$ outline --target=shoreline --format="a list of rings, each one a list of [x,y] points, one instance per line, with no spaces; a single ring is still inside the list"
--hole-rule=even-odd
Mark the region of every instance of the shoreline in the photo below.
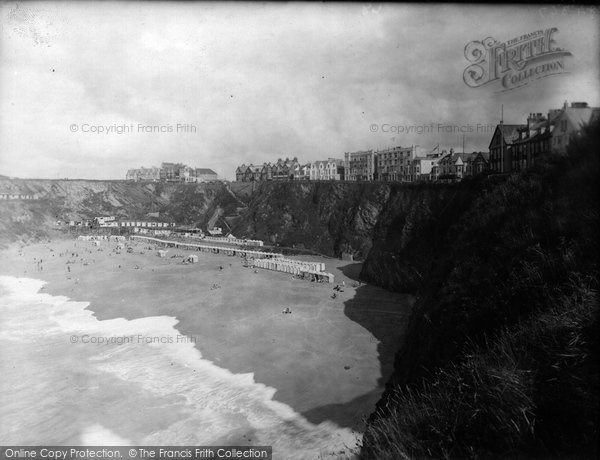
[[[129,320],[151,316],[171,316],[177,319],[176,328],[181,335],[198,339],[194,345],[205,359],[236,374],[252,373],[254,380],[276,390],[273,399],[286,404],[313,422],[332,420],[339,425],[361,433],[365,419],[374,409],[383,389],[381,382],[388,378],[381,373],[377,340],[368,331],[345,315],[346,304],[356,296],[355,282],[343,274],[341,268],[352,263],[331,259],[325,260],[328,271],[334,272],[337,282],[345,281],[344,292],[331,299],[333,285],[291,279],[290,274],[241,267],[240,258],[214,254],[197,253],[201,258],[197,264],[184,265],[169,257],[176,253],[182,255],[196,252],[179,249],[169,251],[166,259],[158,258],[148,244],[134,243],[135,254],[115,254],[116,243],[106,243],[97,248],[86,242],[68,239],[24,246],[20,257],[18,243],[2,251],[4,262],[0,263],[0,274],[41,279],[47,283],[42,291],[52,295],[64,295],[75,301],[89,302],[88,308],[99,321],[121,318]],[[377,311],[389,310],[391,317],[401,309],[409,313],[411,299],[370,286],[378,293]],[[293,310],[291,315],[281,314],[285,306]],[[384,373],[392,372],[390,361]],[[69,260],[78,260],[72,264],[65,264]],[[406,324],[406,318],[397,320]]]

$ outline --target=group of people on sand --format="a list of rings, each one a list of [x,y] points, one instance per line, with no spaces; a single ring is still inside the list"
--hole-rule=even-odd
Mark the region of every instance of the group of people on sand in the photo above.
[[[340,282],[342,283],[336,285],[333,289],[334,291],[338,291],[332,294],[331,297],[333,299],[337,298],[337,293],[340,293],[345,291],[341,288],[346,286],[344,281]]]

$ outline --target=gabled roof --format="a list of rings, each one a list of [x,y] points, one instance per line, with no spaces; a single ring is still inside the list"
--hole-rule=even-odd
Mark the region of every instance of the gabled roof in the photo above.
[[[457,159],[459,158],[465,163],[466,163],[473,160],[476,156],[478,154],[474,153],[460,153],[456,154]]]
[[[452,153],[446,152],[448,153],[444,153],[439,159],[438,162],[441,162],[445,160],[451,159],[453,155],[453,153]]]
[[[524,125],[517,130],[517,139],[513,142],[519,144],[534,140],[547,138],[552,135],[551,127],[556,125],[561,120],[567,119],[575,129],[579,129],[584,125],[590,122],[600,111],[600,109],[591,107],[563,107],[562,109],[550,111],[549,115],[549,119],[545,119],[530,125],[531,126]],[[524,131],[525,137],[520,136]]]
[[[483,158],[485,161],[489,161],[489,152],[475,152],[472,154],[473,156],[471,161],[473,161],[477,159],[479,157]]]
[[[212,170],[213,169],[203,168],[196,168],[196,174],[204,174],[217,175],[217,173]]]
[[[513,142],[513,144],[519,144],[524,143],[533,139],[538,139],[544,137],[550,137],[551,133],[550,129],[550,125],[555,123],[556,116],[552,116],[552,121],[545,119],[539,121],[531,124],[530,126],[525,125],[525,126],[517,130],[517,138]],[[520,135],[525,132],[525,136],[524,138]]]
[[[502,127],[501,131],[502,131],[504,139],[506,143],[509,143],[514,139],[517,132],[519,128],[522,128],[527,126],[523,124],[504,124],[502,125],[498,125],[498,128]]]
[[[414,162],[417,161],[429,161],[436,162],[440,159],[438,158],[429,157],[423,156],[417,156],[411,160]]]
[[[490,141],[489,147],[491,147],[494,140],[496,136],[496,133],[500,132],[501,133],[505,143],[510,144],[513,142],[511,141],[518,139],[518,131],[522,128],[527,127],[527,125],[521,124],[501,124],[503,125],[498,124]]]
[[[278,163],[276,164],[275,164],[273,169],[282,170],[288,170],[290,166],[284,163]]]

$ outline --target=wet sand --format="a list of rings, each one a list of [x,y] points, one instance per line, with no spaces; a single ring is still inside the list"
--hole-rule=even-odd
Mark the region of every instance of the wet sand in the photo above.
[[[240,258],[171,248],[165,258],[159,258],[153,244],[138,242],[126,242],[135,249],[133,253],[115,253],[117,243],[101,241],[99,248],[88,242],[67,239],[21,247],[14,245],[1,253],[0,275],[34,278],[49,282],[42,291],[52,295],[64,295],[73,300],[90,302],[89,308],[99,320],[118,318],[132,319],[165,315],[177,318],[176,330],[193,341],[203,357],[234,373],[253,373],[255,381],[277,389],[274,399],[284,403],[316,422],[329,419],[342,426],[362,431],[364,420],[373,410],[391,370],[393,350],[381,354],[380,342],[398,343],[403,333],[412,302],[412,298],[369,286],[362,286],[357,290],[368,288],[368,295],[357,296],[356,281],[344,275],[341,270],[353,262],[303,256],[298,258],[325,261],[326,270],[335,274],[336,283],[345,282],[344,290],[332,299],[334,285],[295,280],[288,274],[244,267]],[[346,310],[351,304],[354,314],[362,309],[363,302],[365,312],[373,311],[383,323],[376,334],[349,318]],[[198,254],[199,263],[184,265],[181,257],[170,258],[174,255]],[[292,314],[281,313],[288,307]]]

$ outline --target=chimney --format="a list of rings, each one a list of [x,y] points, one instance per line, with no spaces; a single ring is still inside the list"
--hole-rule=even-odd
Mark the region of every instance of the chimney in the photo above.
[[[541,114],[543,113],[531,113],[527,120],[527,124],[528,130],[534,124],[542,121],[546,118]]]

